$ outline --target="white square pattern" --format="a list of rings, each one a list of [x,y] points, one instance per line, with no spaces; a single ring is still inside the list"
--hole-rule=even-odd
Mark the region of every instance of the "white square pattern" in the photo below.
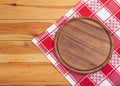
[[[74,14],[75,11],[72,9],[64,15],[68,18],[73,14]]]
[[[118,54],[117,56],[117,54],[113,52],[112,57],[110,61],[110,64],[111,62],[112,66],[116,67],[120,64],[119,61],[120,63],[120,58]]]
[[[50,33],[56,29],[58,27],[54,24],[50,26],[47,30],[48,33]]]
[[[120,28],[119,30],[115,32],[120,39]]]
[[[120,65],[117,69],[120,73]]]
[[[87,2],[89,0],[84,0],[82,1]]]
[[[120,0],[116,0],[119,4],[120,4]]]
[[[100,10],[99,9],[103,6],[97,1],[99,0],[89,0],[87,3],[90,8],[94,11]]]
[[[107,79],[103,81],[99,86],[112,86],[112,85]]]
[[[98,72],[90,74],[89,73],[89,78],[91,78],[95,83],[99,83],[104,77],[102,74],[102,72],[101,74],[98,70]]]
[[[74,80],[68,75],[65,77],[72,85],[73,86],[77,85],[76,84]]]
[[[111,17],[106,21],[107,26],[111,28],[109,29],[114,32],[118,29],[120,28],[120,22],[119,22],[115,19],[117,18]]]
[[[32,41],[35,45],[36,44],[39,42],[34,38],[33,37]]]
[[[97,12],[97,16],[99,17],[104,21],[112,15],[104,8],[103,8]]]
[[[49,54],[48,53],[47,57],[55,66],[56,62],[55,59]]]

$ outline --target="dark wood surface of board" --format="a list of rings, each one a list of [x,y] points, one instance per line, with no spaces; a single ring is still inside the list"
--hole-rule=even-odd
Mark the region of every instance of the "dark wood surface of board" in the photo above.
[[[112,51],[112,47],[113,45],[112,40],[109,33],[103,25],[97,21],[89,18],[73,18],[67,22],[61,27],[59,29],[55,37],[55,51],[58,58],[64,66],[73,71],[80,73],[89,73],[94,72],[99,70],[107,64],[111,57]]]

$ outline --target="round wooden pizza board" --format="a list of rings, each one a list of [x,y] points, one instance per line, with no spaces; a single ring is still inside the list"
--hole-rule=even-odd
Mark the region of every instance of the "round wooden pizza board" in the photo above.
[[[109,33],[103,25],[97,21],[89,18],[73,18],[66,22],[63,26],[59,28],[58,32],[56,33],[55,40],[55,45],[54,43],[55,48],[55,52],[58,58],[63,65],[67,68],[75,72],[82,73],[90,73],[95,72],[99,70],[105,66],[109,61],[110,60],[113,48],[113,43],[111,37]]]

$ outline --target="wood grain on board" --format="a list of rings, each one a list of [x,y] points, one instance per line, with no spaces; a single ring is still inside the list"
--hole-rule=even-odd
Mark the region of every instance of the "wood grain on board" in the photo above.
[[[69,85],[69,84],[58,72],[51,64],[47,59],[35,46],[31,41],[33,37],[37,36],[37,35],[45,30],[58,19],[66,13],[71,8],[79,1],[77,0],[59,0],[61,1],[53,0],[0,0],[0,63],[0,84],[19,85],[35,85],[33,84],[42,85]],[[52,76],[48,78],[48,76]],[[38,63],[35,62],[40,62]]]
[[[64,66],[65,66],[71,70],[72,70],[79,73],[88,73],[95,72],[99,70],[106,65],[109,60],[110,60],[112,53],[112,40],[109,33],[108,32],[105,27],[98,22],[92,19],[88,18],[73,18],[67,22],[59,29],[55,38],[55,51],[58,57]]]
[[[45,19],[49,20],[50,19],[57,19],[61,17],[66,12],[75,5],[78,1],[79,0],[59,0],[61,1],[53,0],[0,0],[0,9],[3,9],[1,10],[0,11],[0,19],[7,19],[5,20],[12,19],[12,20],[15,19],[15,20],[18,19],[24,20],[29,19],[34,20]]]
[[[1,86],[4,85],[20,85],[20,86],[22,85],[27,86],[25,85],[30,86],[38,86],[49,85],[54,86],[52,85],[56,86],[60,85],[61,86],[65,86],[69,85],[67,81],[63,78],[64,77],[60,75],[58,71],[56,71],[56,70],[51,63],[42,62],[40,63],[0,63],[0,84]]]

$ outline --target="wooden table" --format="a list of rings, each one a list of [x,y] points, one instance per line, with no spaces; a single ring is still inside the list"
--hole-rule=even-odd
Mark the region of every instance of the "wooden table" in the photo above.
[[[66,85],[64,86],[69,85],[69,84],[64,78],[54,67],[48,60],[35,46],[31,41],[33,37],[37,36],[37,35],[45,30],[53,23],[63,15],[72,7],[79,1],[77,0],[28,0],[0,0],[0,63],[0,85],[6,84],[7,85]]]

